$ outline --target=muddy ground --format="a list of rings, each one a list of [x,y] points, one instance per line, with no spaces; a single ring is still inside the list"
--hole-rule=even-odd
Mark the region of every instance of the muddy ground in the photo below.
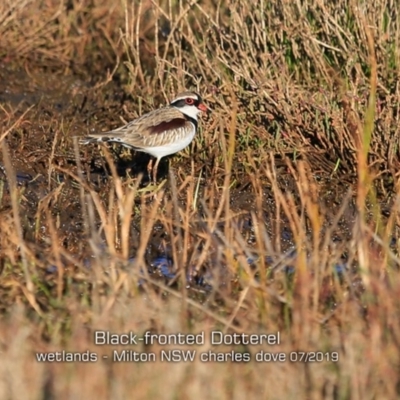
[[[14,70],[7,64],[0,67],[0,98],[3,124],[8,126],[31,107],[20,125],[8,133],[7,142],[18,187],[23,188],[20,204],[24,238],[35,249],[37,258],[43,260],[42,271],[47,275],[57,270],[49,261],[52,257],[45,220],[46,210],[54,217],[60,242],[65,250],[75,259],[88,264],[93,254],[93,249],[89,244],[81,207],[82,202],[80,185],[66,170],[78,177],[77,156],[85,179],[106,203],[113,186],[110,171],[100,146],[92,145],[85,146],[78,144],[78,153],[75,149],[74,138],[79,138],[92,131],[105,131],[121,126],[122,118],[128,120],[137,116],[132,100],[116,82],[111,82],[104,86],[97,85],[88,78],[73,76],[60,76],[55,73],[31,73],[27,70]],[[230,206],[236,217],[235,222],[250,248],[255,245],[254,223],[252,213],[263,220],[273,245],[273,257],[267,257],[267,263],[273,265],[275,260],[285,254],[290,254],[286,267],[293,264],[292,251],[296,248],[291,227],[283,212],[277,219],[275,199],[270,184],[267,180],[262,182],[263,193],[262,216],[256,202],[254,187],[237,156],[234,162],[235,180],[230,193]],[[345,199],[349,194],[342,216],[335,222],[328,251],[336,251],[337,266],[351,268],[347,263],[348,243],[352,236],[356,214],[355,198],[351,194],[354,189],[354,177],[334,178],[319,173],[314,175],[315,182],[319,188],[321,209],[325,216],[325,230],[331,227]],[[207,159],[198,144],[193,144],[189,157],[175,155],[161,161],[158,178],[159,183],[166,179],[167,195],[170,189],[169,170],[175,175],[178,185],[189,175],[194,165],[195,177],[201,172],[200,199],[208,183],[212,180],[223,183],[224,170],[215,170],[212,159]],[[146,254],[146,261],[150,271],[156,271],[164,278],[169,279],[174,277],[170,238],[162,223],[155,223]],[[115,146],[111,149],[118,175],[125,180],[144,175],[140,187],[145,189],[149,184],[146,172],[149,156]],[[276,155],[276,168],[280,187],[283,192],[292,194],[296,202],[300,203],[295,179],[282,158]],[[134,259],[139,241],[141,216],[139,211],[132,217],[130,244],[130,259]],[[0,211],[4,216],[11,213],[11,209],[6,170],[2,159],[1,169],[4,188]],[[213,267],[209,261],[192,283],[205,284]],[[193,221],[193,230],[199,229],[205,214],[200,204],[197,216],[197,221]],[[66,268],[73,276],[77,269],[70,260],[63,260]],[[380,201],[384,208],[390,206],[390,195]],[[185,194],[180,192],[179,205],[185,206]],[[257,259],[248,257],[249,265]],[[153,201],[149,188],[148,202]],[[224,220],[217,226],[223,230]],[[207,123],[203,122],[203,130],[207,130]],[[213,116],[205,116],[206,122]],[[140,200],[136,203],[140,211]],[[219,205],[216,197],[214,206]],[[319,171],[316,164],[314,170]]]

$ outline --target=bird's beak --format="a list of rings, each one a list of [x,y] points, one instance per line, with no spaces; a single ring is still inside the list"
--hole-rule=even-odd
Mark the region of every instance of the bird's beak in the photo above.
[[[202,103],[198,105],[198,109],[203,112],[206,112],[207,110],[207,108],[205,104]]]

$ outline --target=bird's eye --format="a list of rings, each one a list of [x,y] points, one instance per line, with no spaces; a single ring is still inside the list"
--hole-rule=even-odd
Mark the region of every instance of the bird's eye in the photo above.
[[[188,98],[185,100],[186,104],[191,105],[195,104],[194,103],[194,99],[190,98]]]

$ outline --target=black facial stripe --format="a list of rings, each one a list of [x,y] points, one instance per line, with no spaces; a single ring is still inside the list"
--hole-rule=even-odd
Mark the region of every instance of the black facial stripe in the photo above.
[[[186,103],[186,99],[182,98],[180,99],[172,102],[170,105],[179,109],[180,108],[184,108],[182,107],[189,105]],[[185,119],[188,121],[192,122],[194,124],[196,131],[197,129],[198,122],[196,118],[193,118],[185,114],[184,115]],[[197,94],[197,98],[188,97],[194,100],[193,105],[197,107],[202,103],[202,101],[201,97]]]
[[[171,103],[172,106],[179,108],[184,107],[186,104],[184,99],[181,99]]]
[[[180,99],[171,103],[171,106],[177,107],[178,108],[183,107],[187,104],[185,99]],[[194,106],[198,107],[202,102],[202,100],[200,96],[198,94],[197,99],[196,99],[189,97],[194,101],[193,104]]]
[[[184,99],[182,99],[171,103],[171,106],[177,107],[178,109],[188,104],[186,104]],[[194,118],[193,118],[186,114],[183,114],[185,119],[188,121],[192,122],[195,126],[196,131],[197,129],[197,120]],[[192,105],[196,105],[196,100],[195,103]]]

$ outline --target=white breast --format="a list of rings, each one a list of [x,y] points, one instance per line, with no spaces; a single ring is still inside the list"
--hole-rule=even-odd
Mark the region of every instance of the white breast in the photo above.
[[[160,146],[154,146],[146,148],[141,150],[157,158],[161,158],[178,152],[182,150],[188,146],[192,141],[195,135],[196,131],[194,124],[191,124],[193,128],[189,130],[181,128],[185,131],[180,134],[179,130],[176,131],[176,135],[173,136],[169,142],[164,144]]]

